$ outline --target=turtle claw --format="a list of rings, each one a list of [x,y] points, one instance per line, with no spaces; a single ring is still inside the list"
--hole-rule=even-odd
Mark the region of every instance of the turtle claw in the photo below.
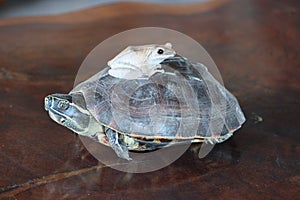
[[[128,150],[126,146],[119,143],[118,138],[118,134],[114,131],[113,130],[108,128],[108,129],[105,130],[107,137],[111,146],[117,155],[119,157],[125,159],[129,161],[133,159],[131,158],[130,158]]]

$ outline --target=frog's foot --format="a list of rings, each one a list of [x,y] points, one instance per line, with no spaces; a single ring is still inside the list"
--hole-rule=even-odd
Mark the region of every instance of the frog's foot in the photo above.
[[[105,132],[111,146],[117,155],[119,157],[127,160],[131,160],[133,159],[129,157],[129,153],[127,148],[126,146],[119,143],[118,140],[118,136],[117,132],[113,131],[113,130],[108,128]]]

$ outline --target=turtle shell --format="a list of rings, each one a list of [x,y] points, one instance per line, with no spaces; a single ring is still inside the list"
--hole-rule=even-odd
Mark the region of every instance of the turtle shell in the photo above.
[[[183,57],[178,56],[165,60],[161,65],[165,72],[152,75],[149,79],[145,79],[127,80],[113,77],[108,74],[109,66],[106,67],[89,79],[76,86],[70,93],[81,92],[85,99],[87,108],[89,111],[99,123],[116,131],[132,137],[143,139],[199,139],[222,136],[232,132],[241,127],[245,119],[236,98],[209,73],[206,67],[200,63],[191,63]]]

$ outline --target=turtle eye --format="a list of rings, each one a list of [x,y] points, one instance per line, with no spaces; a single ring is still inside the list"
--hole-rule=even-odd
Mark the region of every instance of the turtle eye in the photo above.
[[[163,54],[164,52],[164,50],[162,49],[158,49],[157,53],[159,54]]]
[[[60,121],[62,124],[65,123],[66,120],[63,118],[61,118]]]
[[[64,110],[68,109],[69,105],[70,104],[66,101],[60,101],[58,104],[58,108],[62,110]]]

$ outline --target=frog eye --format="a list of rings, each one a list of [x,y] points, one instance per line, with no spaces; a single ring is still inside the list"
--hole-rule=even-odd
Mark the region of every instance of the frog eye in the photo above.
[[[159,54],[163,54],[164,52],[164,50],[162,49],[158,49],[157,53]]]
[[[58,108],[62,110],[64,110],[68,109],[69,105],[70,104],[66,101],[60,101],[58,104]]]

